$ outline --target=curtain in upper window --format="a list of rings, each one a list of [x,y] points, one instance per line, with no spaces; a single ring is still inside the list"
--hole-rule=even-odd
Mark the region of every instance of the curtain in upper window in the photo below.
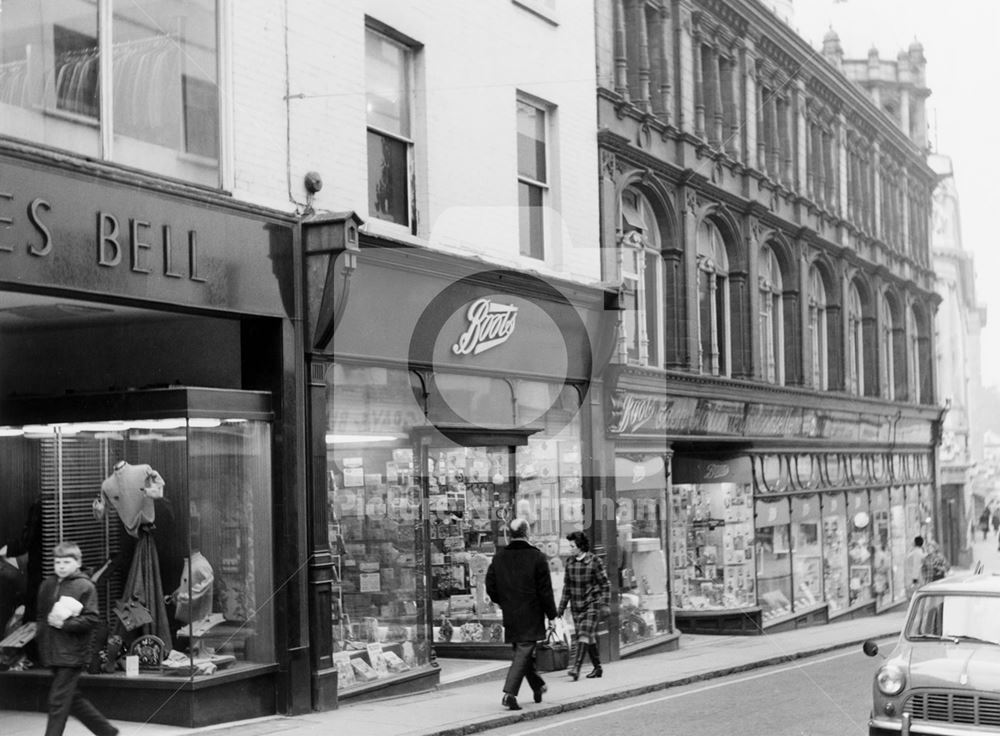
[[[811,382],[813,387],[825,391],[828,387],[828,353],[827,330],[827,298],[822,276],[818,268],[814,264],[809,271],[808,316],[808,327],[811,363]]]
[[[218,20],[215,0],[4,0],[0,17],[0,132],[98,159],[122,163],[170,177],[218,187],[220,149]],[[98,32],[102,17],[110,17],[110,35]],[[101,78],[110,79],[110,90],[101,89]]]
[[[623,314],[627,358],[630,363],[661,366],[663,362],[663,288],[663,269],[659,225],[651,205],[645,196],[636,189],[628,188],[623,192],[621,200],[622,274],[626,298],[626,308]]]
[[[370,28],[366,32],[365,88],[366,92],[368,181],[369,216],[410,228],[413,201],[411,188],[413,147],[411,135],[411,97],[412,49]]]
[[[784,331],[782,301],[782,278],[778,262],[772,249],[765,245],[760,250],[758,285],[760,300],[759,325],[762,376],[767,382],[784,384]]]
[[[704,220],[698,230],[697,283],[698,299],[699,364],[702,373],[728,376],[730,372],[730,335],[731,323],[729,311],[730,302],[729,283],[729,262],[724,241],[718,227],[710,220]]]

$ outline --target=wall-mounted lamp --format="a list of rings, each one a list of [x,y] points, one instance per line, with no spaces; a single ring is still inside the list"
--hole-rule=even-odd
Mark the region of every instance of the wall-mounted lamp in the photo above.
[[[306,306],[313,348],[320,350],[326,349],[346,309],[352,277],[358,266],[359,242],[359,228],[364,222],[352,211],[315,216],[303,222],[303,242],[306,265]]]

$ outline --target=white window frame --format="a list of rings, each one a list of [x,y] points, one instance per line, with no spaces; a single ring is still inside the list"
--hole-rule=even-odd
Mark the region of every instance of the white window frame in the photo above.
[[[415,234],[416,221],[415,155],[415,143],[413,135],[415,124],[415,54],[418,47],[410,41],[401,37],[380,24],[369,22],[365,28],[366,44],[368,34],[372,34],[401,49],[404,53],[406,91],[405,95],[408,135],[386,129],[373,124],[366,118],[366,137],[365,141],[366,161],[366,183],[365,194],[369,217],[379,221],[385,229],[396,229],[409,234]],[[401,143],[406,147],[406,222],[397,222],[380,216],[378,212],[372,210],[370,203],[372,182],[370,173],[367,168],[368,138],[369,133]],[[365,83],[366,96],[368,87],[366,78]],[[364,60],[367,67],[367,54]]]
[[[517,110],[517,123],[520,119],[520,107],[524,105],[541,113],[544,117],[542,128],[544,136],[544,152],[545,180],[539,180],[521,173],[520,149],[518,146],[516,158],[517,182],[518,190],[522,185],[541,192],[541,204],[539,208],[542,219],[542,241],[540,254],[533,253],[529,243],[527,251],[520,235],[520,211],[518,215],[518,252],[521,257],[544,262],[549,254],[551,244],[549,219],[547,212],[551,199],[552,159],[552,129],[553,107],[535,98],[519,93],[516,100]],[[518,193],[518,210],[520,205]]]
[[[864,347],[863,324],[863,307],[861,297],[856,285],[852,281],[848,288],[847,330],[848,354],[848,390],[855,395],[864,395]]]
[[[699,371],[704,374],[727,377],[731,376],[731,320],[728,258],[721,232],[716,225],[709,220],[705,220],[698,228],[698,242],[697,271],[699,280],[704,277],[707,281],[709,325],[702,324],[702,291],[700,282],[697,289],[699,303],[697,312],[698,356]],[[704,353],[705,329],[709,339],[710,355],[706,357]],[[709,366],[706,372],[706,360]]]
[[[815,266],[811,266],[809,272],[809,301],[808,306],[812,376],[812,384],[814,388],[824,391],[828,389],[829,383],[829,371],[828,367],[829,351],[827,328],[827,300],[825,287],[819,269]]]
[[[784,385],[784,357],[785,353],[783,315],[782,305],[783,291],[780,269],[773,251],[770,247],[765,245],[760,250],[758,285],[760,297],[760,306],[759,321],[761,348],[761,368],[763,380],[780,385]]]
[[[883,353],[883,377],[885,388],[884,397],[890,400],[895,400],[895,369],[894,344],[894,330],[895,326],[892,311],[887,296],[883,295],[881,302],[883,317],[882,321],[883,331],[882,349]]]
[[[621,246],[619,254],[623,285],[630,304],[634,306],[635,334],[629,334],[629,319],[623,323],[623,356],[628,363],[661,367],[665,357],[662,283],[664,277],[658,224],[651,206],[643,194],[633,188],[625,188],[620,199]],[[649,335],[649,323],[651,316],[655,321],[655,334]],[[635,204],[627,204],[627,200],[635,196]],[[646,285],[652,281],[654,288],[651,292]]]

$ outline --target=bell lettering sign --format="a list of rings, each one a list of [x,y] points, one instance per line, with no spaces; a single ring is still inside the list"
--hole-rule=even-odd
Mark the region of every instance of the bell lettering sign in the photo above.
[[[504,305],[495,303],[485,297],[477,300],[470,305],[467,312],[468,328],[451,348],[454,355],[477,355],[506,342],[514,333],[518,308],[511,304]]]
[[[132,272],[145,274],[158,273],[170,278],[185,278],[194,282],[206,282],[205,278],[199,273],[199,250],[196,230],[188,230],[180,243],[176,243],[170,224],[157,225],[150,221],[137,218],[128,218],[127,223],[108,211],[97,211],[96,226],[96,265],[106,268],[115,268],[125,261]],[[32,235],[23,246],[29,255],[40,258],[53,257],[56,250],[68,245],[57,241],[50,219],[55,208],[51,202],[41,197],[34,197],[25,208],[25,216],[31,227]],[[14,230],[19,224],[6,205],[16,199],[12,192],[0,192],[0,248],[0,253],[15,253],[16,236],[8,236],[3,230]]]

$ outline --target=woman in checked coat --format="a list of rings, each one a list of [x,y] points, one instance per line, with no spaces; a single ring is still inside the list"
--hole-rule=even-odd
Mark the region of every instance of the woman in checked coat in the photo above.
[[[603,674],[598,651],[597,632],[599,617],[607,612],[609,604],[610,583],[603,562],[591,552],[589,539],[584,533],[577,531],[568,535],[567,539],[571,544],[571,556],[565,565],[565,579],[558,614],[561,618],[568,604],[572,612],[576,642],[575,657],[568,673],[573,680],[578,679],[584,656],[588,653],[594,668],[586,677],[597,678]]]

